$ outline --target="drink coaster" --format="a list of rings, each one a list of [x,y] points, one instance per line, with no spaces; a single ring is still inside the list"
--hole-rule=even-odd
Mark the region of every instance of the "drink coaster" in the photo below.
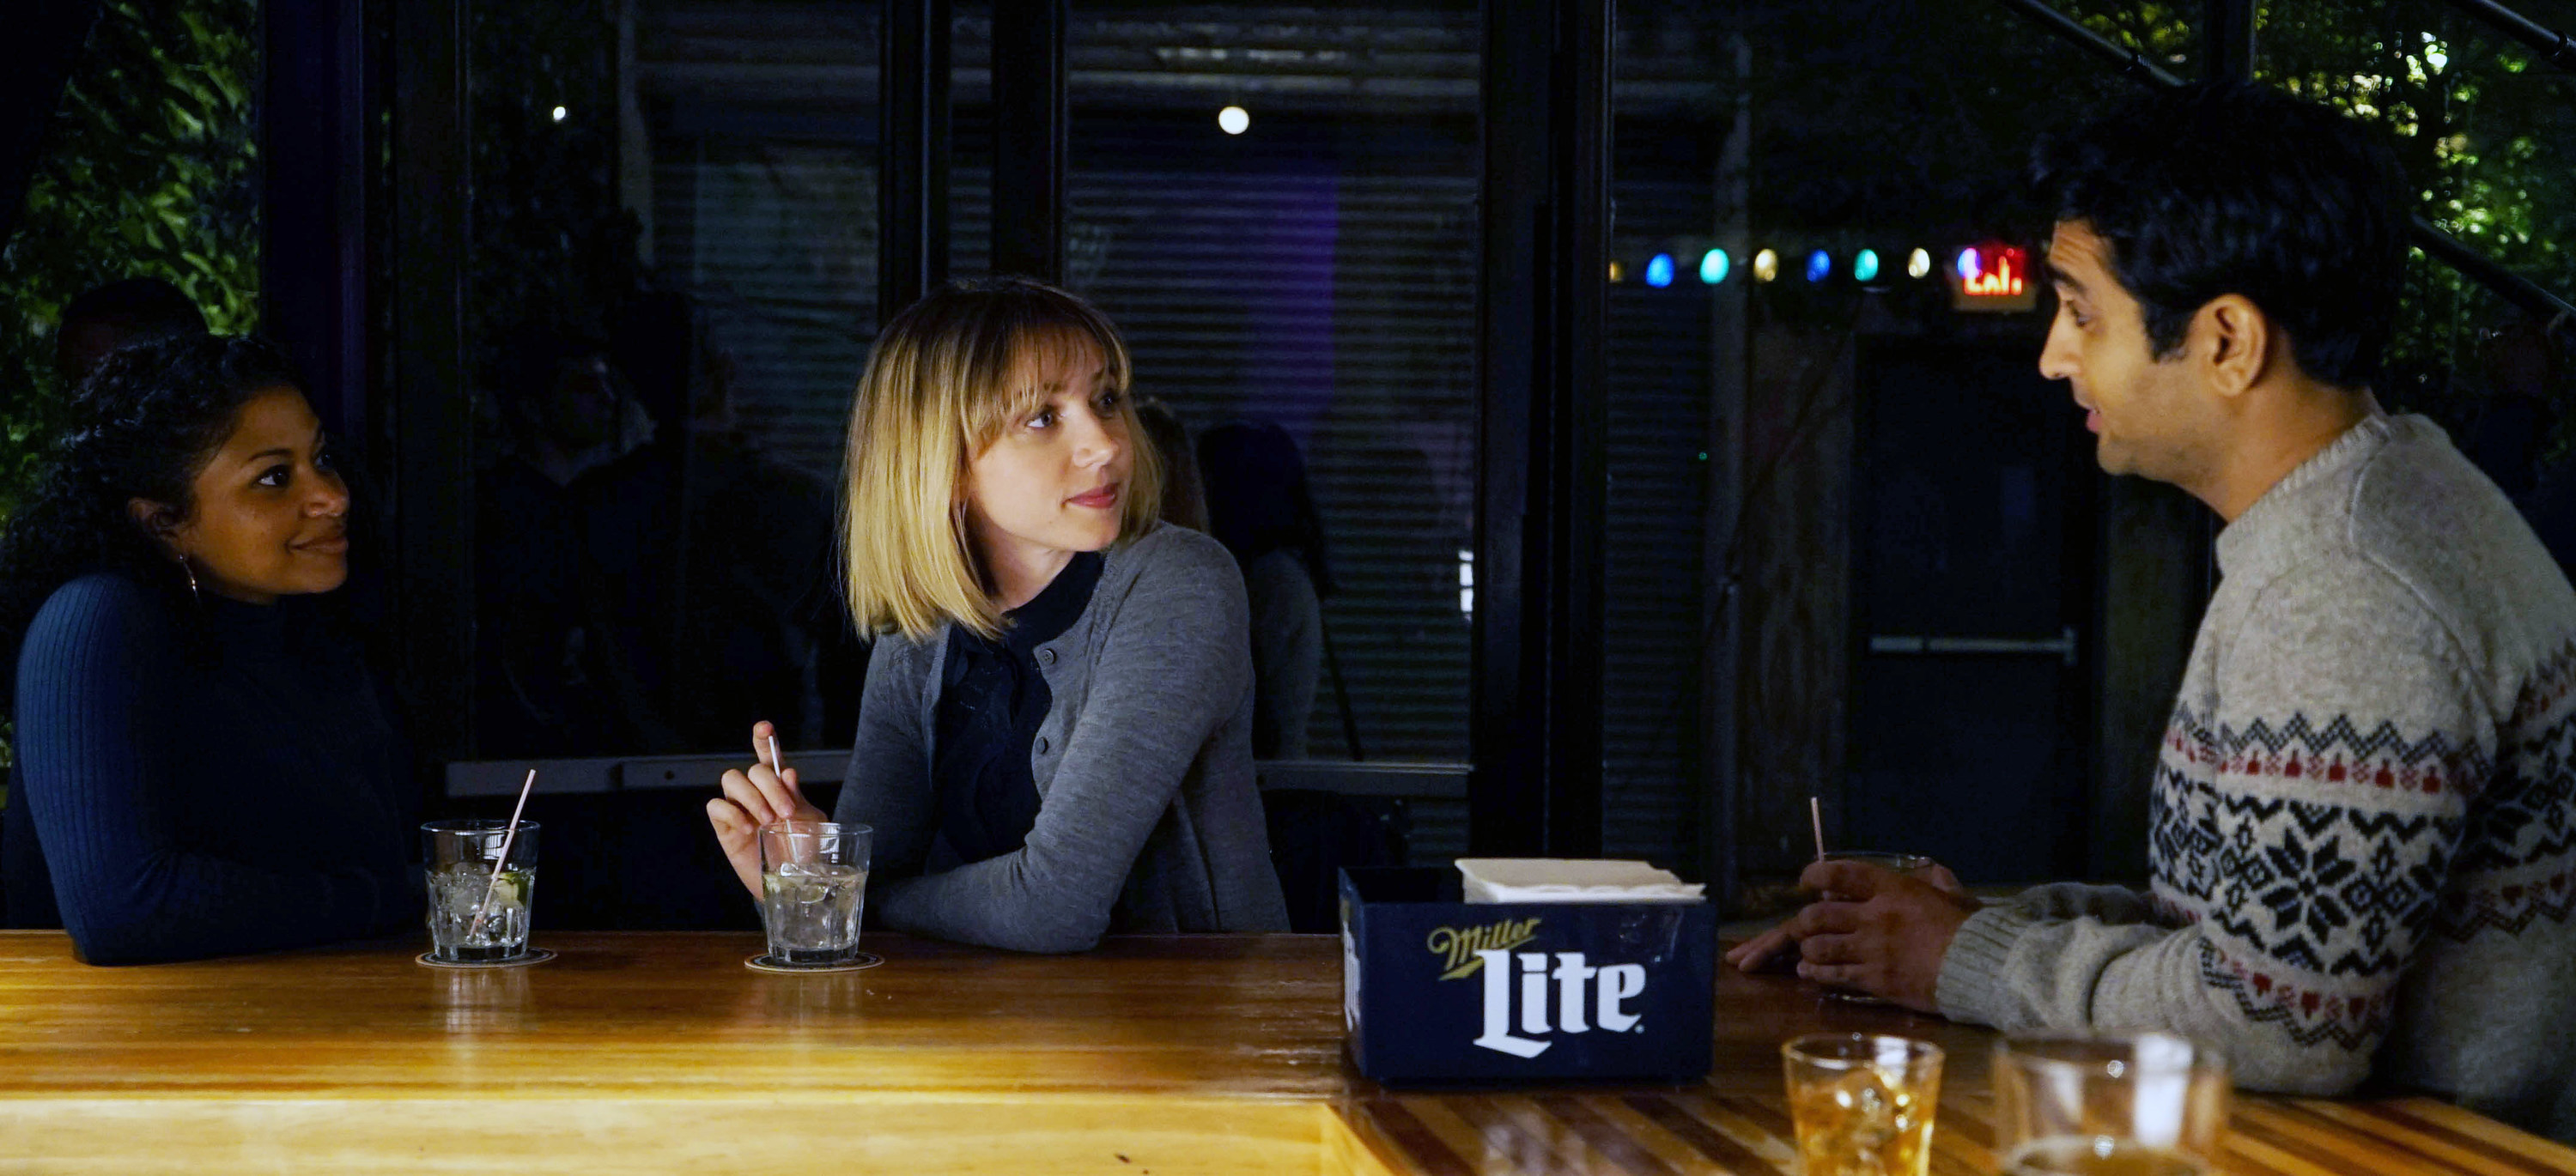
[[[827,964],[792,964],[768,954],[747,958],[744,964],[752,970],[777,973],[810,974],[856,971],[878,966],[884,962],[882,957],[874,953],[862,951],[846,962]]]
[[[529,966],[556,958],[556,952],[544,949],[533,949],[515,957],[484,961],[445,961],[434,959],[430,953],[424,953],[416,957],[416,963],[433,968],[470,970],[511,968]]]

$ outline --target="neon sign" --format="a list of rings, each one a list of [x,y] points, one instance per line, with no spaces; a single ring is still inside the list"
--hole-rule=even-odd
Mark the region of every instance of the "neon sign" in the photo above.
[[[1963,294],[1974,297],[2010,297],[2022,295],[2026,290],[2027,257],[2024,249],[2008,246],[1987,246],[1963,250],[1959,262]]]
[[[2023,248],[1998,242],[1989,242],[1960,250],[1951,271],[1954,309],[1985,311],[2018,311],[2036,309],[2036,296],[2028,281],[2028,253]]]

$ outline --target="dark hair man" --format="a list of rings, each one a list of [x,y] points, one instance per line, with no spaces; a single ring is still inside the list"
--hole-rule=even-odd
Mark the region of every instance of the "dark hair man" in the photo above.
[[[2216,548],[2224,579],[2210,603],[2162,747],[2151,800],[2150,890],[2054,884],[1981,909],[1952,892],[1842,863],[1810,867],[1805,884],[1857,899],[1810,905],[1785,928],[1802,946],[1801,973],[2007,1030],[2169,1028],[2221,1045],[2249,1087],[2341,1094],[2367,1079],[2435,1092],[2519,1125],[2576,1140],[2576,880],[2576,593],[2501,493],[2425,419],[2383,415],[2369,390],[2393,316],[2403,251],[2400,173],[2367,129],[2325,109],[2249,87],[2203,87],[2151,96],[2038,146],[2032,176],[2057,210],[2047,267],[2060,302],[2039,365],[2086,410],[2103,468],[2180,485],[2227,521]]]
[[[74,298],[63,310],[56,340],[56,364],[67,388],[79,385],[113,350],[176,336],[207,334],[208,326],[199,307],[174,285],[160,279],[146,277],[123,280],[94,288]]]

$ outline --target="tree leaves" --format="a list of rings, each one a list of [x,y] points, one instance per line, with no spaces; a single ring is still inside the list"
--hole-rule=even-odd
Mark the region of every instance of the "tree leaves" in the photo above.
[[[59,427],[65,394],[52,369],[54,331],[62,306],[85,289],[126,277],[155,276],[171,281],[200,304],[214,330],[237,333],[255,326],[258,267],[257,137],[252,96],[259,65],[257,0],[109,0],[53,116],[22,212],[0,260],[0,357],[0,513],[14,507]]]

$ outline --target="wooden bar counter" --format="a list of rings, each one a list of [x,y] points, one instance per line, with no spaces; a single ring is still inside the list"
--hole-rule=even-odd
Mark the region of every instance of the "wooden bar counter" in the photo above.
[[[1432,1094],[1384,1092],[1350,1071],[1341,1056],[1339,941],[1320,936],[1118,938],[1086,956],[1044,959],[872,935],[887,964],[864,972],[804,976],[752,973],[741,962],[761,946],[750,934],[539,933],[560,958],[531,968],[454,972],[415,965],[418,944],[378,944],[191,964],[103,969],[77,964],[59,932],[0,932],[0,1172],[477,1172],[536,1173],[902,1171],[1159,1174],[1256,1173],[1793,1173],[1776,1043],[1797,1032],[1868,1028],[1933,1039],[1950,1050],[1933,1170],[1992,1172],[1985,1067],[1993,1034],[1895,1010],[1844,1005],[1791,978],[1721,977],[1716,1069],[1699,1087]],[[2335,1103],[2241,1096],[2229,1167],[2248,1174],[2403,1172],[2523,1176],[2576,1172],[2576,1152],[2429,1100]]]

